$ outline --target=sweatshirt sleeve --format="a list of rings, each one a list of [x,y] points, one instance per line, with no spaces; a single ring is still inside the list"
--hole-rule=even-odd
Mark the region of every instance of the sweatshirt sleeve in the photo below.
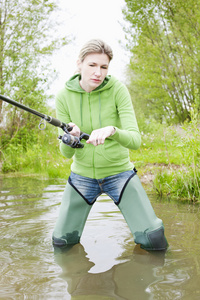
[[[111,138],[115,140],[123,146],[130,149],[136,150],[140,147],[141,143],[141,136],[139,131],[137,122],[130,95],[128,91],[128,90],[124,84],[121,84],[117,90],[115,95],[116,99],[116,105],[121,124],[120,128],[116,127],[114,128],[116,129],[115,133]]]
[[[56,97],[56,115],[58,119],[62,122],[67,123],[71,122],[70,116],[68,111],[67,102],[62,92],[60,92]],[[60,140],[59,139],[60,145],[60,150],[63,156],[67,157],[65,158],[70,158],[74,155],[75,151],[76,150],[72,148],[67,145],[66,145]],[[64,133],[64,131],[60,128],[58,129],[59,135],[63,135]]]

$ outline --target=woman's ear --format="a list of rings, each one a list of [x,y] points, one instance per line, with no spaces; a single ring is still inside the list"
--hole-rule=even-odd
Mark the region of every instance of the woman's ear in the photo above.
[[[79,58],[77,61],[77,69],[80,74],[81,71],[81,64],[82,64]]]

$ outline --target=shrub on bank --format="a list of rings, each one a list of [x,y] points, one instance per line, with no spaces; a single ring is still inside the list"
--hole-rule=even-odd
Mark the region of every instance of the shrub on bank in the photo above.
[[[70,169],[71,160],[65,159],[61,154],[59,148],[59,143],[57,139],[57,130],[53,127],[48,126],[45,131],[36,131],[34,143],[28,143],[24,148],[24,142],[19,140],[17,136],[1,151],[2,170],[0,171],[4,174],[18,173],[22,174],[39,174],[42,176],[52,178],[65,178],[69,175]]]
[[[170,126],[166,127],[162,125],[156,127],[153,125],[154,133],[150,125],[149,132],[145,132],[142,136],[142,146],[137,152],[131,151],[131,158],[139,170],[144,168],[147,169],[147,165],[152,165],[149,168],[150,172],[154,174],[153,188],[160,197],[169,197],[179,199],[187,199],[195,202],[200,201],[200,173],[199,169],[200,163],[200,134],[197,114],[192,117],[192,122],[187,122],[182,126]]]

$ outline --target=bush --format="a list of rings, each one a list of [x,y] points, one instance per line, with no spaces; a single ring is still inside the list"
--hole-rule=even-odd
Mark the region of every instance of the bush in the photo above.
[[[178,152],[180,157],[182,161],[181,167],[175,169],[171,166],[168,171],[158,172],[154,181],[154,187],[157,192],[160,196],[165,195],[169,195],[173,197],[184,199],[188,199],[192,201],[200,201],[200,172],[199,168],[200,164],[200,147],[199,130],[198,115],[193,113],[191,122],[187,122],[181,127],[182,131],[179,135],[179,139],[176,142]]]

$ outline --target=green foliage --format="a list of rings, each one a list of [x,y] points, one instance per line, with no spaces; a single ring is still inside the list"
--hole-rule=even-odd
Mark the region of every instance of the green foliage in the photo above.
[[[46,102],[49,97],[45,94],[48,87],[56,75],[49,62],[49,56],[57,49],[67,44],[68,40],[66,36],[60,36],[57,32],[59,27],[54,14],[57,8],[55,0],[50,0],[46,1],[40,0],[32,0],[28,1],[22,0],[1,0],[0,16],[0,93],[5,95],[23,104],[42,112],[46,110]],[[35,118],[29,114],[4,102],[0,101],[1,129],[0,135],[9,137],[11,140],[15,135],[19,128],[25,127],[30,130],[35,128]]]
[[[160,197],[167,196],[171,198],[190,200],[195,202],[200,200],[200,172],[199,168],[200,164],[200,128],[197,110],[194,109],[191,114],[191,122],[186,121],[183,126],[171,126],[165,127],[162,125],[157,124],[157,128],[153,125],[151,129],[151,122],[147,131],[144,131],[142,137],[142,147],[137,151],[131,152],[131,158],[138,169],[144,168],[148,171],[149,164],[151,164],[150,172],[154,174],[153,187]]]
[[[23,138],[22,140],[19,133],[5,148],[5,150],[2,150],[2,171],[4,174],[11,173],[36,174],[50,178],[66,178],[70,173],[70,166],[72,161],[64,158],[60,153],[59,148],[59,144],[57,138],[57,130],[55,127],[51,127],[51,125],[47,125],[47,128],[43,131],[38,130],[40,129],[35,130],[31,139],[27,134],[28,140],[25,139],[25,134],[23,134]]]
[[[124,15],[129,24],[126,29],[128,36],[128,47],[132,55],[131,58],[128,75],[130,84],[129,84],[136,112],[138,116],[141,112],[147,117],[152,117],[160,122],[175,123],[183,123],[186,119],[190,120],[190,112],[194,103],[198,102],[198,110],[200,109],[199,102],[200,89],[199,91],[200,77],[199,73],[200,53],[199,25],[200,19],[200,0],[188,0],[190,1],[178,0],[174,1],[160,0],[131,1],[127,0]]]
[[[142,139],[142,144],[139,150],[135,151],[130,151],[130,156],[136,167],[140,177],[142,172],[150,172],[154,177],[153,184],[153,188],[159,196],[180,199],[184,199],[194,201],[200,201],[199,197],[200,193],[200,174],[199,170],[200,160],[200,151],[199,124],[197,114],[193,113],[191,122],[185,122],[184,126],[169,126],[167,127],[152,120],[143,126]],[[2,172],[5,174],[15,173],[20,174],[37,174],[49,178],[67,178],[70,173],[70,167],[72,160],[67,160],[61,155],[57,138],[57,130],[48,123],[47,128],[43,131],[37,129],[32,133],[32,137],[29,139],[29,133],[22,130],[12,140],[2,151]]]
[[[57,9],[56,0],[32,0],[28,1],[22,0],[2,0],[0,8],[0,93],[6,95],[12,99],[20,103],[45,114],[49,114],[49,109],[47,106],[47,100],[51,98],[46,92],[49,86],[56,75],[50,64],[49,58],[55,51],[68,43],[68,37],[58,34],[59,24],[55,15]],[[60,162],[57,158],[57,144],[55,133],[57,131],[54,127],[54,135],[50,128],[42,132],[38,130],[39,119],[33,115],[25,111],[0,100],[0,115],[1,119],[0,130],[0,158],[3,172],[24,172],[43,173],[47,174],[48,157],[50,157],[51,163],[55,165],[60,163],[61,168],[55,168],[54,175],[60,175],[64,176],[64,168],[62,164],[66,166],[66,162]],[[50,115],[56,113],[51,111]],[[51,147],[49,143],[52,143],[52,152]]]
[[[160,172],[157,175],[154,181],[154,187],[159,196],[167,196],[170,198],[172,198],[184,200],[189,200],[195,202],[200,202],[200,174],[199,169],[196,173],[193,168],[189,167],[187,169],[177,170],[176,171],[172,169],[172,170]]]
[[[142,138],[142,143],[140,149],[137,151],[131,151],[130,154],[131,159],[138,167],[142,167],[148,164],[155,164],[155,165],[159,164],[167,166],[169,164],[173,164],[177,165],[182,164],[182,156],[180,156],[180,152],[177,147],[184,145],[182,144],[181,135],[183,130],[178,126],[167,126],[158,122],[153,119],[149,120],[145,119],[141,120],[139,117],[139,127],[141,132]]]

